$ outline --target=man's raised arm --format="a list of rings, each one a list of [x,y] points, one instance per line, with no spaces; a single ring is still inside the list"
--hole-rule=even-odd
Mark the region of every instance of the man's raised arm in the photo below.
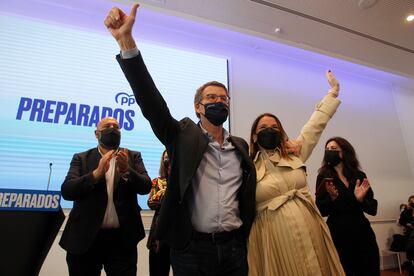
[[[105,26],[106,26],[119,45],[122,54],[117,56],[117,60],[121,67],[133,91],[137,103],[140,107],[143,115],[150,122],[152,129],[159,140],[165,145],[171,144],[179,130],[179,124],[171,115],[167,105],[164,100],[161,94],[158,90],[151,76],[146,67],[132,35],[132,31],[139,5],[134,4],[129,15],[117,7],[113,7],[109,12],[104,21]]]

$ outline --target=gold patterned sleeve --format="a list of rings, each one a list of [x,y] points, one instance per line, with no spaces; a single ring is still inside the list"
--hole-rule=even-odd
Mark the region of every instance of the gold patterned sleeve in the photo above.
[[[159,195],[158,193],[160,189],[158,183],[158,178],[156,178],[152,180],[152,185],[148,200],[148,205],[151,210],[155,210],[159,209],[160,205],[160,200]]]

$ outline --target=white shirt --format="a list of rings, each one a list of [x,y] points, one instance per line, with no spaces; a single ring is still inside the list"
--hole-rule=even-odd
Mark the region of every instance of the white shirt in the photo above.
[[[109,163],[109,168],[105,174],[105,176],[108,198],[107,205],[104,217],[101,228],[119,228],[120,226],[118,218],[113,200],[113,196],[114,184],[116,165],[116,159],[112,157]],[[103,155],[100,151],[98,147],[98,149],[101,155]]]

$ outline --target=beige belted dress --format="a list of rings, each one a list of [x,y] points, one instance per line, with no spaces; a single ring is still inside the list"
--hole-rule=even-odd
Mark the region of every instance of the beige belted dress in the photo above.
[[[328,228],[321,216],[308,188],[304,163],[308,158],[318,141],[322,132],[340,104],[339,100],[327,94],[319,104],[309,120],[302,129],[298,138],[302,143],[300,156],[289,155],[290,159],[281,158],[278,149],[273,154],[263,151],[259,151],[254,160],[257,171],[257,181],[256,196],[257,216],[250,233],[248,248],[249,275],[274,276],[305,275],[314,276],[323,275],[330,276],[345,275]]]

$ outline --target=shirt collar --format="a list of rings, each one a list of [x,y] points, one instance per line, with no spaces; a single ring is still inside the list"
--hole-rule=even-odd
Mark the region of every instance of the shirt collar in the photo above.
[[[101,151],[98,145],[97,148],[97,149],[100,155],[103,156],[104,155]],[[120,149],[120,147],[118,147],[118,149],[114,152],[117,153]]]
[[[209,140],[210,141],[215,141],[213,136],[204,128],[203,127],[200,121],[198,124],[201,129],[204,135],[205,134]],[[231,135],[230,134],[224,127],[223,130],[223,135],[224,141],[228,141]]]
[[[275,150],[268,152],[259,145],[259,149],[254,158],[254,161],[255,163],[258,159],[260,155],[264,155],[266,159],[267,158],[274,162],[279,162],[280,158],[281,160],[280,150],[281,149],[277,148]]]

